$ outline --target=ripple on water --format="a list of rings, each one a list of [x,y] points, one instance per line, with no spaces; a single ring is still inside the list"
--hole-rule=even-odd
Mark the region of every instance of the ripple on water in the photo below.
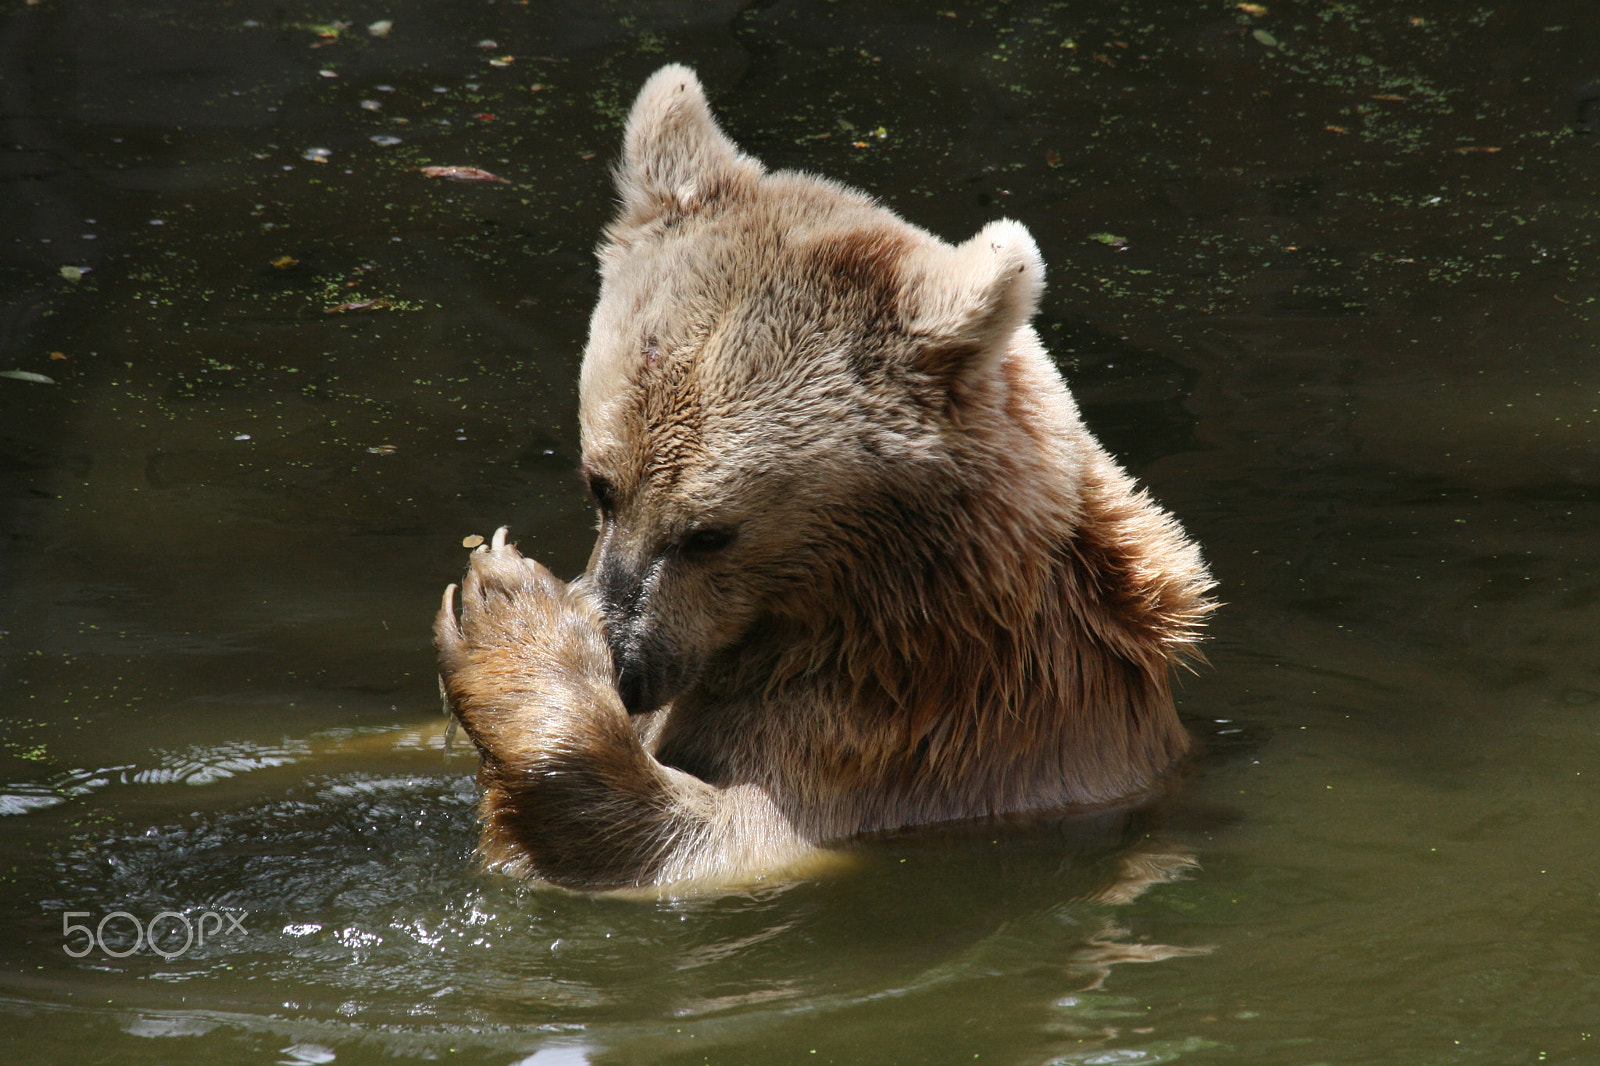
[[[857,1011],[865,1004],[947,996],[1015,966],[1009,955],[1053,955],[1074,988],[1102,979],[1106,965],[1133,959],[1105,918],[1108,886],[1121,886],[1135,867],[1127,842],[1147,837],[1121,829],[1076,840],[1055,832],[978,832],[868,845],[839,874],[711,897],[648,900],[593,897],[533,887],[476,871],[474,860],[476,790],[469,773],[345,773],[316,777],[275,795],[73,842],[57,854],[54,884],[71,887],[41,904],[47,912],[126,913],[140,919],[171,911],[202,927],[208,913],[237,918],[190,947],[165,941],[166,959],[146,948],[121,957],[97,954],[74,964],[104,980],[133,981],[143,996],[166,989],[258,1020],[284,1015],[362,1030],[433,1027],[454,1033],[538,1024],[543,1032],[564,1033],[668,1017],[685,1026],[728,1027],[738,1018],[785,1017],[796,1011]],[[134,930],[121,918],[104,932],[111,954],[135,948]],[[1185,869],[1186,856],[1164,856],[1170,876]],[[1165,881],[1143,869],[1142,884]],[[322,1043],[303,1027],[302,1042]]]
[[[0,794],[0,816],[20,815],[50,808],[66,802],[66,798],[48,785],[33,785],[24,783],[6,786],[6,791]]]

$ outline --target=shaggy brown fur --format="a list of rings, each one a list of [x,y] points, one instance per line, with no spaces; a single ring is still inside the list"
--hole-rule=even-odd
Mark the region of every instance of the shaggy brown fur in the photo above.
[[[692,72],[673,65],[647,82],[629,120],[618,181],[623,207],[599,249],[604,279],[580,378],[584,466],[601,524],[587,574],[566,586],[497,537],[471,557],[458,618],[449,590],[435,627],[446,698],[482,755],[483,857],[490,866],[571,886],[613,887],[738,878],[785,864],[825,842],[877,830],[1023,811],[1137,801],[1186,750],[1169,689],[1172,662],[1193,650],[1211,582],[1197,549],[1095,442],[1029,323],[1043,285],[1043,262],[1023,226],[1000,221],[952,248],[858,193],[814,176],[766,171],[720,133]]]

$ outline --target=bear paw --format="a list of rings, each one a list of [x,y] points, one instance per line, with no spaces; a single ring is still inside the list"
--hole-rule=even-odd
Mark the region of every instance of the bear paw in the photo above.
[[[539,748],[576,723],[562,721],[612,708],[622,714],[613,686],[611,659],[598,610],[586,593],[559,580],[547,568],[521,555],[506,539],[507,529],[501,526],[489,543],[474,549],[458,592],[454,584],[446,589],[433,627],[442,685],[449,708],[484,754],[505,756],[508,743],[524,756]]]
[[[442,658],[460,658],[470,647],[523,643],[545,627],[556,612],[566,586],[540,563],[522,556],[513,544],[507,543],[508,527],[501,526],[490,541],[477,547],[470,556],[467,572],[460,586],[461,611],[458,619],[454,604],[457,585],[447,587],[435,624],[435,639]]]

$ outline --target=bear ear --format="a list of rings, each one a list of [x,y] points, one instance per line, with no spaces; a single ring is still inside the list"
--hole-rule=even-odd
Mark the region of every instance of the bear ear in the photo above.
[[[614,175],[623,210],[617,221],[620,227],[638,226],[664,215],[688,214],[733,193],[761,176],[763,168],[755,159],[742,154],[715,122],[698,78],[690,68],[676,64],[663,67],[648,79],[636,99],[626,124],[622,156]]]
[[[977,369],[986,369],[1004,353],[1008,339],[1032,318],[1044,288],[1044,263],[1030,232],[1020,223],[1008,219],[992,222],[967,242],[929,257],[911,284],[909,330],[921,343],[919,359],[929,371],[952,377]]]

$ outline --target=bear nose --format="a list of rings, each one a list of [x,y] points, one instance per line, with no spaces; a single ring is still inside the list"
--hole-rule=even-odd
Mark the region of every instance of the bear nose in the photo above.
[[[618,693],[627,712],[632,715],[646,712],[655,709],[654,692],[655,688],[648,673],[641,664],[631,663],[621,666],[617,678]]]
[[[655,709],[660,689],[657,671],[650,668],[644,648],[647,625],[646,607],[648,600],[649,572],[637,572],[614,557],[602,557],[595,575],[614,666],[618,692],[628,713],[637,714]]]

